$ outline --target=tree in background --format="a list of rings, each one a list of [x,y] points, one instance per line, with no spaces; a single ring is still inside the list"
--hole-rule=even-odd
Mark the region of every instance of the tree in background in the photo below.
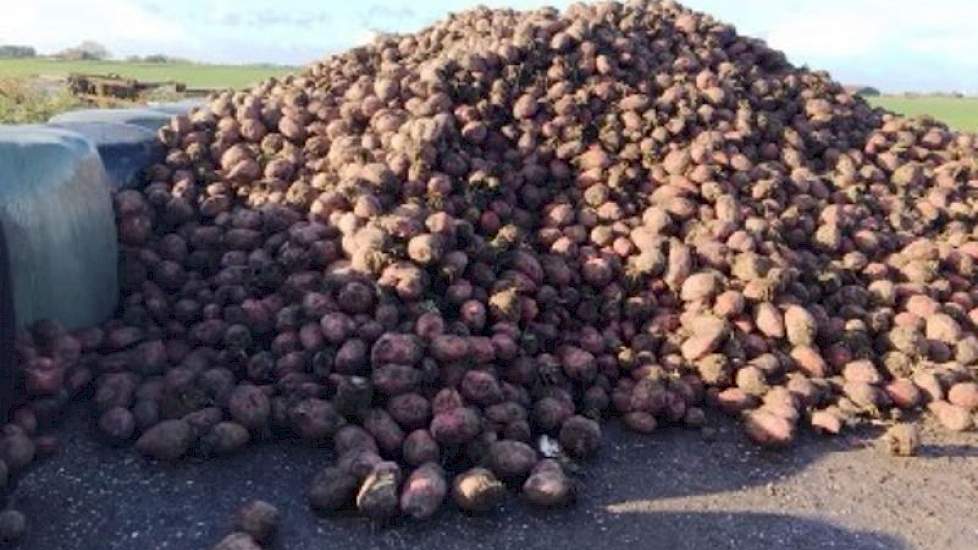
[[[66,49],[54,56],[66,60],[104,60],[111,57],[109,50],[103,45],[95,41],[87,40],[75,47]]]
[[[29,46],[11,45],[0,45],[0,58],[32,58],[37,56],[36,52],[34,48]]]
[[[126,61],[134,63],[153,63],[157,64],[172,63],[191,63],[188,59],[161,54],[157,53],[144,56],[132,55],[126,57]]]
[[[849,94],[864,97],[873,97],[880,96],[881,94],[880,90],[872,86],[856,85],[848,85],[843,87]]]

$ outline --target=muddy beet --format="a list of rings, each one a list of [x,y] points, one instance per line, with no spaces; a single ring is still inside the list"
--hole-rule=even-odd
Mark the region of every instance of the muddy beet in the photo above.
[[[520,11],[477,8],[451,16],[415,34],[387,35],[246,91],[220,91],[158,131],[167,157],[146,169],[143,186],[114,193],[122,293],[117,316],[98,327],[71,332],[48,320],[15,335],[25,401],[0,438],[0,457],[15,476],[47,449],[34,446],[74,398],[88,398],[99,431],[111,444],[130,444],[150,458],[169,461],[241,452],[250,444],[286,438],[336,450],[336,461],[310,479],[308,504],[321,514],[354,508],[376,520],[431,517],[448,497],[467,513],[492,510],[512,487],[537,506],[567,505],[577,491],[561,461],[600,460],[602,424],[613,420],[640,434],[667,432],[670,425],[702,430],[711,408],[738,419],[751,442],[773,449],[789,449],[803,428],[834,435],[866,420],[890,422],[922,413],[951,431],[971,430],[978,407],[978,270],[978,141],[931,120],[906,119],[872,107],[821,72],[792,66],[783,54],[725,24],[670,1],[635,0]],[[261,544],[262,535],[244,526],[225,547]],[[551,463],[536,448],[543,435],[554,446]],[[913,451],[901,436],[897,454]]]

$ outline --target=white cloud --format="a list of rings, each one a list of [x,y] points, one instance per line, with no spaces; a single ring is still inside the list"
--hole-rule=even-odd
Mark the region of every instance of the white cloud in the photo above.
[[[165,51],[171,47],[185,47],[200,43],[177,21],[159,16],[127,0],[90,0],[83,2],[66,2],[62,0],[33,0],[29,2],[8,2],[3,8],[3,16],[0,20],[0,39],[5,42],[33,45],[43,52],[50,52],[76,45],[83,40],[95,40],[105,45],[112,51]]]
[[[812,13],[796,20],[784,21],[769,31],[766,37],[771,47],[788,52],[793,58],[804,59],[816,59],[829,57],[858,56],[876,51],[885,44],[885,34],[878,28],[866,28],[862,22],[855,20],[840,19],[837,14],[827,13]]]
[[[737,2],[726,0],[686,0],[690,6],[736,24],[740,31],[766,39],[772,47],[785,51],[792,62],[830,71],[835,77],[848,82],[870,83],[894,91],[909,89],[923,90],[946,89],[978,91],[978,33],[974,30],[978,17],[978,0],[930,0],[924,4],[917,0],[741,0]]]

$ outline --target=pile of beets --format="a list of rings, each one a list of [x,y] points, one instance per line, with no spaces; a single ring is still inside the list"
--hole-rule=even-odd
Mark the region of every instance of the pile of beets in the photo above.
[[[971,429],[978,406],[978,268],[978,159],[975,136],[954,133],[935,121],[908,120],[874,109],[820,72],[796,68],[761,41],[738,36],[733,27],[672,3],[638,1],[521,12],[481,8],[457,14],[414,35],[389,35],[245,92],[225,92],[160,130],[167,159],[149,169],[144,188],[115,194],[123,298],[115,318],[98,327],[72,332],[46,321],[19,335],[18,347],[29,401],[15,411],[0,440],[0,456],[13,473],[57,446],[44,432],[77,394],[90,400],[104,438],[163,461],[238,452],[254,441],[293,437],[336,449],[336,461],[310,480],[308,503],[322,514],[354,507],[371,518],[431,517],[448,498],[468,513],[490,510],[511,487],[539,506],[565,505],[576,493],[567,465],[597,454],[604,420],[616,417],[631,430],[649,434],[664,425],[704,426],[709,408],[742,418],[747,437],[764,446],[788,446],[803,425],[829,434],[870,418],[891,419],[921,407],[952,431]]]

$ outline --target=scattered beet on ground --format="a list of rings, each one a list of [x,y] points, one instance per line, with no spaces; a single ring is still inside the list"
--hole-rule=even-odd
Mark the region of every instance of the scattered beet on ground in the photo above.
[[[57,444],[40,436],[75,395],[89,398],[105,439],[166,461],[239,452],[251,442],[290,436],[335,449],[338,458],[311,481],[306,497],[320,514],[355,508],[375,520],[429,517],[447,500],[471,514],[495,508],[507,490],[524,491],[528,502],[543,506],[568,506],[580,490],[572,471],[600,454],[601,423],[613,417],[642,434],[668,423],[701,429],[708,407],[742,418],[746,436],[762,446],[787,447],[806,426],[831,434],[868,419],[902,419],[925,410],[951,431],[971,430],[978,401],[978,284],[978,168],[975,138],[928,121],[907,120],[873,109],[822,73],[792,67],[780,53],[722,23],[669,2],[637,2],[522,11],[478,9],[458,14],[414,35],[385,37],[248,92],[225,93],[159,131],[167,160],[149,169],[145,188],[116,194],[124,298],[117,316],[103,326],[69,333],[53,322],[40,323],[18,339],[29,402],[16,411],[0,442],[0,454],[12,474]],[[247,534],[227,544],[259,545]]]

